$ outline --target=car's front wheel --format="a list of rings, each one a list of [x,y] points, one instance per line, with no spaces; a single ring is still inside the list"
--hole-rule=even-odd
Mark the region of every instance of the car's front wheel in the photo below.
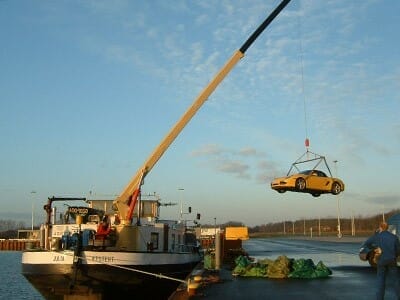
[[[279,193],[285,193],[286,191],[287,190],[279,189],[276,191]]]
[[[333,182],[331,191],[333,195],[338,195],[341,191],[341,187],[339,183],[337,182]]]
[[[306,183],[305,179],[300,177],[300,178],[297,179],[295,185],[297,190],[302,191],[304,191],[306,188]]]
[[[318,197],[322,194],[318,193],[312,193],[312,196],[317,197]]]

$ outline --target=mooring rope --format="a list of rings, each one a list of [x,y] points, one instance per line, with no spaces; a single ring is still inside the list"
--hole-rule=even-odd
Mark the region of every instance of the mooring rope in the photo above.
[[[153,273],[141,270],[122,266],[108,263],[104,262],[101,262],[93,261],[94,264],[98,264],[105,265],[117,268],[135,272],[144,274],[152,276],[159,278],[171,280],[186,284],[188,284],[186,280],[179,279],[164,275],[160,273],[160,274]],[[72,254],[57,252],[59,253],[66,256],[72,256],[72,257],[81,259],[83,261],[88,261],[88,257],[89,258],[93,256],[84,257],[80,256],[76,256]],[[124,260],[119,260],[122,261]]]

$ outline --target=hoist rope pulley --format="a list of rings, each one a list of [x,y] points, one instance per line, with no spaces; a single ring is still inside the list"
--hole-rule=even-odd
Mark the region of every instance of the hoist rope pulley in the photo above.
[[[310,144],[309,140],[307,137],[305,140],[305,146],[308,150],[308,148]]]

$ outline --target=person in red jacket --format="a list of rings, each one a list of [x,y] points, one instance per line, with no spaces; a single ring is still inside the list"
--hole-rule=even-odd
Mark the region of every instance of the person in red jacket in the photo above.
[[[104,239],[107,237],[111,230],[111,227],[107,215],[105,215],[102,220],[102,221],[98,226],[96,234],[96,239]]]
[[[397,299],[400,299],[400,290],[397,266],[397,257],[400,256],[400,245],[399,238],[395,235],[388,231],[388,225],[386,222],[382,222],[377,233],[368,239],[364,244],[368,247],[377,247],[376,252],[379,256],[377,262],[377,282],[376,299],[380,300],[384,300],[386,279],[389,277],[393,280],[393,285],[396,295]]]

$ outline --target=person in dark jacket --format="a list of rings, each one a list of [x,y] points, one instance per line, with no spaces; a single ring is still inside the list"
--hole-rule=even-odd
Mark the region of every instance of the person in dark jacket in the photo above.
[[[385,290],[386,278],[391,278],[393,281],[393,285],[396,295],[397,299],[400,299],[400,286],[398,281],[397,258],[400,254],[400,243],[398,237],[387,230],[389,225],[385,222],[382,222],[377,233],[369,238],[364,244],[366,246],[371,248],[377,246],[375,253],[379,256],[377,260],[377,282],[376,299],[380,300],[384,300]]]

